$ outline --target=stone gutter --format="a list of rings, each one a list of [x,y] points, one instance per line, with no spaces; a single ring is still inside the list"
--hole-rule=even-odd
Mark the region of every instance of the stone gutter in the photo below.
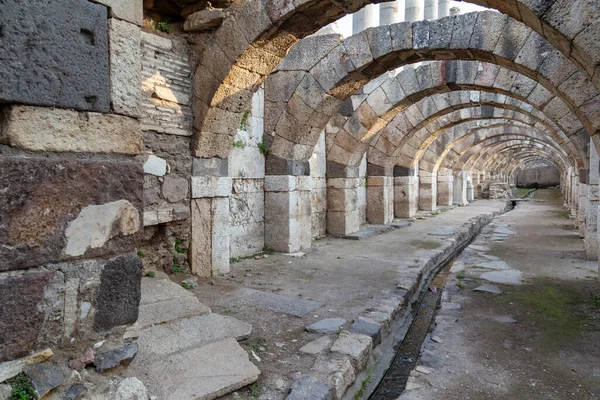
[[[341,332],[330,351],[319,357],[309,375],[295,381],[287,400],[311,399],[316,400],[342,399],[346,400],[366,399],[375,389],[389,367],[395,355],[395,350],[402,341],[411,325],[423,295],[428,288],[434,276],[476,238],[482,229],[496,217],[512,209],[514,204],[508,200],[504,207],[494,212],[473,217],[455,229],[454,234],[444,234],[447,242],[438,249],[428,251],[424,259],[415,259],[414,265],[402,270],[402,275],[397,284],[398,288],[382,299],[377,306],[367,310],[356,318],[349,331]]]

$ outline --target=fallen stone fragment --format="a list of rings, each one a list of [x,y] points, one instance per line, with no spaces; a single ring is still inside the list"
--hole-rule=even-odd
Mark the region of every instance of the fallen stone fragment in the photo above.
[[[0,382],[3,382],[7,380],[12,378],[22,372],[26,365],[31,365],[40,363],[45,361],[52,357],[53,353],[51,349],[46,349],[27,357],[23,358],[6,362],[0,363]]]
[[[484,285],[478,287],[474,289],[474,291],[498,294],[504,293],[501,289],[496,286],[488,284],[484,284]]]
[[[372,339],[368,336],[361,334],[342,332],[339,337],[334,343],[331,349],[332,352],[350,356],[354,360],[357,370],[361,370],[365,368],[372,348]]]
[[[381,342],[381,324],[378,322],[367,318],[359,317],[349,328],[350,332],[363,334],[368,336],[372,338],[374,348]]]
[[[24,370],[24,371],[36,392],[39,398],[41,398],[54,389],[62,384],[64,380],[64,376],[60,368],[50,363],[43,363],[41,364],[29,365]]]
[[[415,370],[420,373],[426,374],[426,375],[431,373],[433,370],[430,368],[420,365],[418,366],[417,366]]]
[[[116,392],[113,400],[148,400],[148,393],[146,387],[138,378],[132,377],[124,379],[118,384]]]
[[[299,349],[300,352],[308,354],[316,354],[320,353],[326,349],[331,343],[331,339],[327,336],[323,336],[305,345]]]
[[[331,385],[321,381],[311,376],[304,376],[294,382],[291,388],[290,394],[286,398],[286,400],[304,400],[308,399],[315,400],[333,400],[333,389]]]
[[[188,16],[184,24],[184,30],[187,32],[195,32],[202,31],[218,27],[222,24],[224,17],[224,13],[219,9],[206,9],[201,11],[196,12]]]
[[[497,271],[485,273],[480,276],[480,278],[491,282],[503,284],[519,285],[521,284],[522,274],[519,270],[504,270],[502,271]]]
[[[502,323],[509,324],[516,323],[517,321],[515,318],[509,315],[502,315],[504,316],[499,316],[492,318],[496,321]]]
[[[95,354],[92,348],[87,348],[81,356],[77,358],[70,360],[69,363],[70,368],[77,371],[81,370],[93,362],[94,362]]]
[[[437,336],[433,335],[435,336],[431,336],[431,340],[436,343],[440,344],[442,343],[442,339]]]
[[[87,388],[82,384],[73,384],[68,390],[68,391],[63,394],[62,398],[66,400],[77,400],[81,398],[87,391]]]
[[[95,356],[94,363],[97,372],[101,373],[102,372],[115,367],[121,364],[128,365],[136,357],[138,350],[138,342],[132,342],[105,352],[99,353]]]
[[[313,369],[318,375],[321,378],[331,384],[334,390],[334,398],[341,399],[347,388],[354,382],[356,375],[354,368],[349,358],[340,356],[333,358],[319,358],[314,364]]]
[[[311,332],[323,334],[329,334],[337,332],[343,324],[344,325],[347,321],[342,318],[327,318],[316,322],[306,327],[306,331]]]

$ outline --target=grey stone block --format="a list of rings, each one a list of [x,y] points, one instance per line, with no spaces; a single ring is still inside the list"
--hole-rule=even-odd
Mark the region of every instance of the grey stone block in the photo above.
[[[330,384],[321,381],[311,376],[304,376],[294,382],[292,386],[290,394],[286,398],[286,400],[304,400],[308,399],[315,400],[333,400],[333,390]]]
[[[138,318],[140,300],[141,298],[141,278],[142,264],[140,259],[135,256],[123,256],[117,258],[111,262],[107,263],[100,277],[100,285],[97,297],[97,310],[94,322],[94,330],[99,331],[108,330],[116,326],[131,324],[135,323]]]
[[[354,333],[360,333],[368,336],[372,338],[373,342],[373,347],[376,347],[381,341],[381,324],[375,321],[359,317],[351,326],[349,330]]]
[[[136,341],[131,343],[127,343],[122,346],[97,354],[94,360],[95,368],[97,372],[102,372],[120,365],[121,364],[128,365],[136,356],[138,352],[138,345]]]
[[[43,363],[41,364],[31,365],[26,367],[24,371],[29,379],[39,398],[43,397],[52,390],[62,384],[64,380],[64,376],[60,368],[50,363]]]
[[[107,22],[107,7],[82,0],[63,0],[59,2],[44,0],[24,0],[0,2],[0,38],[0,99],[0,103],[21,103],[105,112],[110,111],[109,68]]]
[[[242,289],[242,295],[243,299],[250,304],[268,309],[276,312],[280,312],[298,317],[302,317],[312,312],[322,306],[322,303],[283,295],[279,295],[250,289]]]
[[[327,318],[316,322],[306,327],[306,331],[311,332],[325,334],[329,334],[337,332],[346,322],[346,320],[342,318]]]

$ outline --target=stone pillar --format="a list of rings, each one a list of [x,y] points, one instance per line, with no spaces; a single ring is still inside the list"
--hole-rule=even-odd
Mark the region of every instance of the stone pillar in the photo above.
[[[406,0],[405,15],[405,20],[409,22],[419,21],[423,19],[424,7],[424,0]]]
[[[437,0],[425,0],[424,3],[424,19],[427,20],[434,20],[438,18],[438,7]]]
[[[586,231],[587,193],[587,184],[579,182],[578,187],[578,202],[576,223],[578,228],[580,238],[585,238]],[[581,171],[580,173],[580,179],[581,177]]]
[[[455,205],[464,206],[468,205],[467,193],[466,172],[462,171],[457,171],[454,175],[453,201]]]
[[[191,209],[192,225],[192,236],[190,250],[190,265],[193,274],[207,278],[216,273],[225,273],[230,271],[230,238],[229,207],[232,190],[232,181],[231,177],[205,176],[194,176],[191,181],[192,191]],[[228,161],[216,159],[225,163]]]
[[[312,178],[308,176],[274,175],[266,175],[265,180],[265,246],[280,252],[291,253],[297,252],[311,247],[312,243],[311,202]]]
[[[375,9],[375,5],[367,5],[357,12],[353,14],[352,31],[354,35],[360,33],[368,28],[373,26],[373,21]]]
[[[598,191],[600,180],[600,158],[593,141],[590,139],[590,149],[589,147],[590,156],[589,160],[590,164],[588,179],[587,192],[586,223],[585,247],[588,260],[598,260],[598,246],[597,217],[598,206],[600,202]]]
[[[470,174],[467,174],[466,180],[467,188],[467,201],[469,202],[473,202],[475,198],[475,189],[473,183],[472,178]]]
[[[578,175],[574,174],[573,174],[571,182],[571,216],[577,220],[578,210],[578,196],[579,190],[578,186],[579,182],[578,183],[579,179]]]
[[[451,206],[453,203],[453,184],[454,178],[450,170],[450,175],[443,175],[445,176],[437,175],[437,204],[440,206]]]
[[[389,2],[379,4],[379,16],[380,14],[379,23],[380,26],[393,24],[399,22],[398,1],[391,1]]]
[[[328,178],[327,183],[327,230],[329,234],[336,235],[348,235],[359,231],[360,225],[360,212],[358,203],[358,190],[360,186],[360,177],[350,177],[348,178]]]
[[[419,185],[417,176],[398,176],[394,178],[394,213],[396,218],[411,218],[416,215],[418,208],[418,197]]]
[[[424,171],[419,171],[419,209],[426,211],[435,211],[437,207],[437,174]]]
[[[394,217],[394,181],[392,176],[369,176],[367,183],[367,219],[370,224],[386,224],[391,223]]]
[[[450,15],[450,0],[439,0],[438,5],[438,18],[441,18],[446,17]]]

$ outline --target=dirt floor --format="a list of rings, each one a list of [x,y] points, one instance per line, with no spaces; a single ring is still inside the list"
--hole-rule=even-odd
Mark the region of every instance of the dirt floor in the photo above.
[[[400,398],[404,400],[461,399],[600,399],[600,284],[598,280],[598,263],[586,261],[583,243],[573,226],[573,221],[563,209],[559,191],[550,189],[536,192],[531,202],[521,204],[514,210],[495,219],[493,223],[456,262],[447,285],[442,309],[436,320],[435,328],[424,345],[419,370],[412,373],[407,390]],[[500,294],[472,291],[486,282],[481,276],[491,270],[484,260],[494,261],[496,267],[520,271],[522,275],[519,284],[491,283],[504,292]]]
[[[466,207],[460,207],[414,221],[411,226],[359,241],[339,239],[327,237],[313,242],[313,251],[303,255],[270,254],[266,258],[238,260],[232,264],[231,274],[216,277],[213,285],[203,281],[194,291],[201,302],[211,307],[214,312],[229,315],[252,324],[253,330],[251,337],[241,344],[249,351],[250,358],[262,372],[258,383],[225,398],[236,398],[284,399],[293,381],[309,371],[315,362],[315,356],[299,353],[299,348],[323,335],[305,332],[305,326],[327,317],[341,317],[348,321],[341,329],[347,329],[356,317],[380,303],[383,298],[393,292],[409,271],[426,260],[439,248],[448,243],[449,237],[427,235],[433,231],[461,225],[474,216],[498,211],[506,205],[505,201],[478,201]],[[321,302],[323,306],[301,318],[249,304],[243,294],[246,289],[251,289],[303,299]]]

